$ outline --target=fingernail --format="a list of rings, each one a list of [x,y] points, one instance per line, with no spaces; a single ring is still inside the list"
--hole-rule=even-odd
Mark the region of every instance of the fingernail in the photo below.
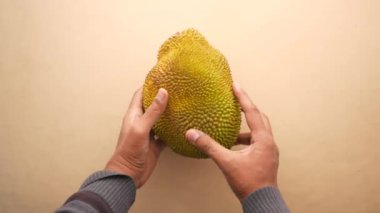
[[[200,133],[197,131],[193,129],[191,129],[187,131],[186,136],[187,140],[191,143],[194,144],[196,140],[200,137]]]
[[[165,97],[165,89],[161,88],[158,90],[157,96],[156,94],[156,98],[160,101],[162,101]]]

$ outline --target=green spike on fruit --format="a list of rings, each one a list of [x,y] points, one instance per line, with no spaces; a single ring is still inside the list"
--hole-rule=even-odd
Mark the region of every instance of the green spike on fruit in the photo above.
[[[217,49],[213,48],[199,32],[193,29],[188,29],[169,38],[161,47],[158,54],[158,59],[157,63],[148,74],[146,78],[143,90],[143,105],[144,109],[148,108],[154,99],[156,94],[160,88],[165,88],[168,92],[169,96],[167,108],[154,127],[155,134],[173,150],[178,153],[185,156],[197,158],[207,158],[207,156],[186,140],[185,135],[187,130],[193,128],[201,130],[209,135],[226,148],[230,148],[234,145],[239,133],[241,120],[240,108],[239,104],[232,91],[232,80],[230,70],[226,59]]]

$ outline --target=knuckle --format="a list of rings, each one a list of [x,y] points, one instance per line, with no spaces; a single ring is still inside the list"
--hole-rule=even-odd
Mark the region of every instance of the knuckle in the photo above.
[[[162,109],[163,104],[161,100],[157,98],[155,98],[154,101],[154,103],[153,103],[156,107],[160,109],[161,107]]]
[[[245,98],[249,97],[248,96],[247,92],[245,90],[241,89],[240,88],[240,92],[239,90],[241,96],[243,96]]]
[[[201,135],[197,140],[196,143],[198,143],[199,147],[201,147],[202,150],[208,153],[212,148],[212,145],[210,141],[208,140],[207,139],[205,135]]]
[[[132,120],[130,116],[126,114],[127,115],[124,115],[121,121],[121,125],[124,129],[124,127],[128,127],[129,128],[131,126]]]
[[[273,137],[270,133],[270,132],[265,131],[261,131],[257,133],[256,132],[255,138],[258,138],[256,139],[262,141],[267,145],[265,146],[269,149],[278,150],[278,148],[275,142],[274,143],[274,139]]]
[[[277,152],[277,146],[274,142],[270,141],[268,142],[268,146],[271,150],[275,150],[273,151]]]
[[[273,139],[272,135],[267,131],[263,129],[260,129],[256,134],[257,137],[261,139],[259,140],[268,141],[272,141]]]
[[[269,142],[268,145],[268,149],[272,151],[275,155],[276,156],[278,157],[279,155],[279,150],[277,145],[273,142]]]
[[[150,108],[151,112],[155,113],[159,113],[161,112],[163,108],[163,103],[158,99],[156,97],[152,103]]]
[[[132,130],[130,130],[133,135],[136,136],[141,136],[145,134],[145,129],[140,125],[135,125],[130,129]]]
[[[252,103],[247,107],[247,111],[251,112],[255,112],[256,113],[260,112],[258,108],[253,104]]]

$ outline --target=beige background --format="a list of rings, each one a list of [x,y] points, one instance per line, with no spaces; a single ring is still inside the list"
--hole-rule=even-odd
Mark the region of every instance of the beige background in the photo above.
[[[143,83],[146,74],[155,63],[157,50],[162,42],[174,33],[190,27],[199,29],[212,44],[223,52],[229,61],[234,79],[244,87],[258,106],[270,116],[277,142],[281,150],[281,167],[279,173],[279,182],[284,197],[293,212],[380,212],[380,206],[380,142],[380,4],[378,0],[266,1],[229,1],[207,0],[187,1],[163,0],[159,1],[41,0],[0,0],[0,212],[50,212],[61,204],[91,172],[102,169],[114,148],[123,114],[135,89]],[[132,212],[240,212],[241,208],[215,165],[209,160],[193,160],[176,155],[166,149],[150,181],[139,191]]]

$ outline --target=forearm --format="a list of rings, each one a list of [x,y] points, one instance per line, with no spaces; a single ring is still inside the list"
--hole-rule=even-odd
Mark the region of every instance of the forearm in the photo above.
[[[274,187],[264,187],[250,194],[246,199],[243,204],[243,207],[244,213],[254,213],[252,212],[259,213],[286,213],[290,212],[285,202],[282,198],[280,193],[278,189]]]
[[[70,212],[76,213],[83,212],[111,212],[115,213],[122,212],[127,212],[135,200],[136,188],[134,183],[130,177],[120,174],[108,171],[100,171],[93,174],[87,178],[80,188],[78,192],[74,194],[66,201],[62,207],[56,210],[57,213]]]

